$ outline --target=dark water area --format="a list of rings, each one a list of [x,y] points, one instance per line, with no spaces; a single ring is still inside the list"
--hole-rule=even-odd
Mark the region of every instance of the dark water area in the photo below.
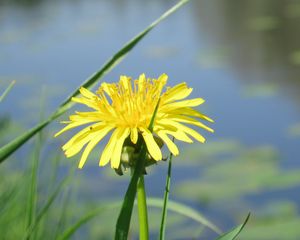
[[[203,133],[207,140],[205,144],[182,145],[182,154],[174,160],[174,169],[171,198],[192,205],[223,229],[228,229],[241,220],[250,210],[253,215],[243,239],[299,239],[300,231],[288,224],[282,229],[275,224],[281,221],[299,223],[300,177],[299,145],[300,135],[300,1],[256,0],[239,1],[196,0],[191,2],[160,24],[114,69],[103,80],[109,82],[117,81],[120,74],[135,77],[144,72],[148,77],[158,77],[162,72],[169,75],[169,86],[185,81],[194,89],[192,97],[201,96],[207,101],[198,108],[216,121],[210,126],[216,130],[214,134]],[[1,117],[7,117],[17,126],[6,139],[10,139],[39,121],[41,101],[45,115],[49,114],[78,86],[95,71],[125,43],[177,1],[139,1],[135,0],[89,1],[52,1],[17,0],[13,1],[0,1],[0,90],[4,89],[14,79],[17,83],[1,105]],[[90,159],[86,168],[75,173],[84,189],[78,189],[79,195],[100,201],[110,197],[120,198],[125,191],[128,179],[122,180],[110,173],[110,169],[98,169],[98,153],[93,153],[94,158]],[[148,195],[162,198],[167,164],[162,163],[147,175]],[[48,139],[44,151],[45,155],[57,149],[65,139]],[[268,229],[274,227],[290,234],[285,235],[272,231],[260,238],[259,229],[262,225]],[[57,122],[47,128],[50,137],[61,127]],[[170,230],[170,239],[193,239],[177,236]],[[68,132],[66,139],[72,135]],[[72,160],[62,159],[68,163]]]

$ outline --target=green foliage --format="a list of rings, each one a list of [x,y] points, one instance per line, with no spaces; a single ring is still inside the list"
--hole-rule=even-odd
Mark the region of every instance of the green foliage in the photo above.
[[[1,211],[2,213],[0,217],[0,230],[1,234],[0,239],[38,239],[39,235],[45,236],[46,234],[42,232],[48,228],[43,226],[45,217],[50,214],[51,207],[64,186],[66,181],[62,182],[53,193],[49,188],[49,195],[47,198],[45,191],[43,192],[37,191],[38,183],[37,175],[38,171],[38,167],[37,162],[41,161],[37,154],[35,154],[31,157],[32,165],[24,174],[19,170],[10,169],[10,166],[6,165],[6,169],[4,168],[1,169],[2,173],[0,175],[4,177],[0,183],[0,193],[1,197],[0,199]],[[42,149],[38,143],[36,151],[38,152]],[[43,180],[48,180],[44,178]]]
[[[291,53],[290,58],[291,63],[295,65],[298,65],[299,67],[300,63],[300,50],[299,49],[295,50],[295,51]]]
[[[236,238],[240,233],[243,229],[248,221],[250,216],[250,214],[248,214],[248,215],[243,223],[243,224],[240,225],[229,232],[224,234],[225,235],[220,236],[217,240],[232,240],[236,239]]]
[[[259,17],[255,17],[251,19],[250,18],[249,25],[250,29],[254,30],[255,31],[269,31],[278,28],[279,24],[279,19],[273,16],[257,16]]]
[[[194,209],[183,204],[169,200],[168,203],[168,210],[173,211],[177,213],[187,217],[194,220],[200,224],[210,229],[219,234],[221,233],[221,230],[215,225],[200,213]],[[163,207],[163,200],[155,198],[149,198],[148,201],[149,206],[162,207]]]

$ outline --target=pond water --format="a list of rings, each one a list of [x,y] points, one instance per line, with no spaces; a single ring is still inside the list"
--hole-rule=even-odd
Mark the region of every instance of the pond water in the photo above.
[[[194,89],[192,96],[201,96],[207,101],[199,109],[216,121],[211,125],[215,130],[214,134],[203,133],[207,140],[205,144],[183,145],[180,157],[174,159],[174,169],[171,198],[189,204],[202,212],[223,229],[228,229],[238,222],[251,210],[253,217],[242,239],[298,239],[300,232],[294,226],[299,223],[300,181],[299,143],[300,135],[300,31],[300,2],[275,0],[220,1],[214,0],[195,0],[188,4],[158,26],[111,72],[103,78],[106,82],[116,81],[121,74],[137,77],[141,72],[153,78],[163,73],[169,74],[169,86],[185,81]],[[59,1],[13,0],[0,2],[0,90],[4,89],[14,79],[17,83],[1,105],[1,117],[8,117],[15,125],[15,129],[6,138],[11,139],[39,121],[42,101],[44,115],[50,114],[66,97],[125,43],[176,2],[174,1],[153,1],[123,0],[101,1],[65,0]],[[122,196],[129,178],[118,179],[106,170],[97,168],[97,152],[90,161],[87,167],[75,173],[83,182],[84,189],[78,189],[79,195],[98,200]],[[166,164],[161,164],[146,177],[149,196],[162,197]],[[182,222],[186,230],[176,235],[169,232],[170,239],[191,239],[193,234],[186,222]],[[45,155],[60,145],[64,141],[49,138],[45,147]],[[48,130],[50,136],[61,127],[55,122]],[[262,236],[261,226],[273,230]],[[26,147],[15,153],[19,156]],[[26,158],[21,162],[26,165]],[[279,224],[285,222],[284,227]]]

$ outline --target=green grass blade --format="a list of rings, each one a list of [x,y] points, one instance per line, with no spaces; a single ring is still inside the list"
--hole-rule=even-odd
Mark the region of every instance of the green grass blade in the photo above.
[[[93,212],[88,214],[82,218],[69,228],[65,231],[57,238],[55,239],[60,240],[65,240],[70,239],[70,238],[79,228],[90,220],[92,219],[99,214],[99,211],[95,212]]]
[[[215,225],[205,217],[196,210],[190,207],[180,203],[173,201],[169,200],[168,203],[168,210],[172,211],[192,219],[209,228],[215,232],[219,234],[221,234],[222,231]],[[163,200],[158,198],[148,198],[147,200],[149,206],[161,208],[163,207]]]
[[[18,187],[16,186],[11,186],[9,190],[8,190],[3,193],[1,191],[0,198],[0,214],[1,218],[3,216],[5,212],[9,212],[7,210],[10,206],[15,198],[16,198],[18,191]]]
[[[60,234],[64,228],[67,216],[67,212],[70,201],[70,195],[71,197],[70,190],[64,192],[63,201],[62,200],[60,215],[57,222],[58,223],[55,231],[54,238],[54,239],[58,239]]]
[[[59,194],[69,178],[69,176],[66,176],[60,183],[52,194],[51,194],[43,208],[40,211],[37,216],[34,220],[30,227],[28,228],[23,238],[24,239],[29,239],[31,235],[40,222],[51,206],[58,195]]]
[[[228,232],[216,239],[217,240],[232,240],[236,239],[236,238],[243,229],[248,221],[250,216],[250,213],[249,213],[246,218],[244,222],[243,223],[232,230]]]
[[[26,228],[28,229],[32,223],[32,221],[35,217],[36,213],[37,199],[37,177],[38,167],[41,145],[41,135],[39,134],[37,139],[36,140],[35,152],[34,155],[32,163],[31,172],[30,185],[29,190],[28,203],[27,201]]]
[[[100,70],[95,73],[82,84],[83,87],[90,88],[101,78],[105,75],[117,65],[151,30],[163,20],[173,13],[182,6],[190,0],[180,0],[177,4],[167,11],[151,24],[147,28],[137,35],[130,41],[107,62],[103,66]],[[33,136],[38,132],[48,125],[50,122],[58,117],[68,110],[68,109],[75,103],[71,102],[71,98],[79,94],[79,86],[59,107],[45,122],[41,123],[29,130],[19,137],[16,138],[7,144],[0,148],[0,163],[2,162],[10,155],[25,143]]]
[[[161,222],[159,239],[162,240],[166,239],[165,238],[166,221],[167,217],[168,202],[169,198],[170,186],[171,177],[172,163],[173,154],[171,153],[170,152],[169,160],[167,177],[166,178],[166,183],[164,195],[163,209],[162,213],[162,217]],[[174,139],[173,137],[173,141],[174,143]]]
[[[51,120],[48,120],[41,123],[30,130],[26,132],[22,135],[18,137],[9,143],[4,146],[0,148],[0,163],[1,163],[9,156],[20,147],[27,141],[41,130],[50,123]]]
[[[6,96],[10,91],[14,85],[16,81],[15,80],[10,83],[10,84],[5,90],[1,96],[0,94],[0,104]]]
[[[66,230],[62,233],[58,240],[65,240],[70,239],[73,235],[81,226],[85,224],[92,219],[102,213],[109,210],[114,209],[122,203],[119,201],[109,201],[109,203],[103,203],[103,206],[98,208],[87,214]],[[207,227],[220,234],[221,231],[213,224],[199,213],[195,210],[189,207],[175,201],[169,200],[168,209],[169,210],[194,220]],[[162,199],[154,198],[147,198],[147,202],[149,206],[156,208],[163,208],[163,203]],[[135,205],[137,204],[135,201]]]
[[[142,173],[143,175],[144,164],[145,156],[146,158],[147,148],[145,142],[143,142],[138,159],[139,159],[136,164],[133,175],[130,182],[125,195],[124,198],[121,210],[117,220],[115,236],[115,240],[127,240],[128,238],[128,233],[130,225],[131,217],[134,204],[135,197],[137,192],[137,183]],[[148,129],[152,132],[155,119],[160,101],[160,98],[156,106],[149,125]]]
[[[43,131],[40,131],[35,140],[36,140],[33,155],[32,161],[32,165],[30,171],[31,174],[30,179],[29,193],[27,205],[26,222],[26,229],[28,229],[31,225],[33,220],[36,216],[37,205],[38,191],[37,192],[38,185],[37,180],[38,182],[38,170],[41,151],[44,139],[43,138]],[[40,112],[40,120],[42,121],[44,116],[45,96],[45,89],[43,86],[42,91],[41,97]],[[35,240],[35,237],[31,238]]]
[[[85,224],[89,221],[103,212],[107,211],[108,210],[114,209],[119,206],[121,202],[119,201],[114,201],[107,204],[106,204],[103,206],[87,214],[79,220],[73,225],[63,232],[60,237],[57,238],[57,240],[65,240],[70,239],[73,235],[81,226]]]

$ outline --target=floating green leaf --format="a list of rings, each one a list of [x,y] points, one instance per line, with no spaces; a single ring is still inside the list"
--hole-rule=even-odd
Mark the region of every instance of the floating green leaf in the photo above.
[[[300,50],[299,49],[295,50],[295,51],[291,53],[289,58],[291,63],[295,65],[298,65],[299,67],[300,63]]]
[[[259,16],[252,18],[249,22],[249,26],[252,30],[257,31],[269,31],[275,29],[279,26],[279,20],[277,17],[273,16]]]

